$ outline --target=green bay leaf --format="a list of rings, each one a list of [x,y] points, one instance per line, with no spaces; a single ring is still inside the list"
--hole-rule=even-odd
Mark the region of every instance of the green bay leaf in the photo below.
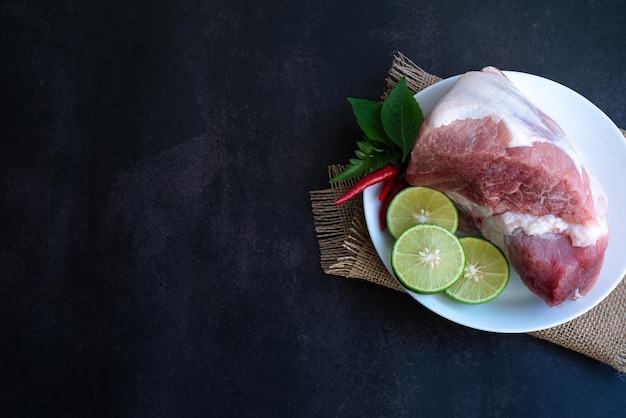
[[[353,112],[357,120],[357,123],[369,141],[375,145],[380,146],[388,146],[391,142],[385,132],[381,119],[382,103],[365,99],[347,98],[348,101],[352,107]]]
[[[421,110],[411,91],[407,87],[405,78],[402,78],[391,92],[383,104],[381,111],[381,121],[386,134],[402,151],[402,162],[406,161],[415,142],[420,127],[424,118]]]

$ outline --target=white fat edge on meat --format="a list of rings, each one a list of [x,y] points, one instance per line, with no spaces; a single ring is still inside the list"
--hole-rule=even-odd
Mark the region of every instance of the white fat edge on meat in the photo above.
[[[503,250],[505,249],[504,238],[511,235],[517,231],[521,231],[528,235],[541,235],[551,233],[563,233],[569,236],[574,246],[583,247],[595,244],[598,239],[608,234],[608,208],[606,196],[597,180],[591,177],[590,181],[591,191],[596,211],[596,219],[583,224],[575,224],[569,223],[559,217],[552,215],[537,216],[528,214],[508,211],[500,214],[495,214],[488,208],[476,204],[460,194],[455,192],[445,192],[456,203],[459,208],[474,217],[481,219],[481,223],[477,226],[483,235]]]
[[[546,120],[542,118],[542,114],[501,71],[493,67],[487,67],[480,71],[471,71],[462,75],[455,83],[451,89],[437,104],[430,113],[430,125],[435,128],[448,125],[457,120],[491,118],[504,121],[511,135],[509,147],[531,146],[537,142],[551,142],[568,155],[572,159],[581,177],[585,163],[566,138],[565,134],[560,126],[550,118],[551,126],[546,126]]]

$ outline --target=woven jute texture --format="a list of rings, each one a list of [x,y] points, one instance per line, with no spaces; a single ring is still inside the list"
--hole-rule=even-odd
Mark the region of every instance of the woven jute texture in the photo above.
[[[355,183],[355,179],[344,182],[334,183],[328,189],[311,191],[310,196],[316,232],[318,239],[322,269],[330,275],[361,279],[376,283],[400,291],[405,291],[388,272],[379,258],[370,239],[363,213],[362,198],[356,198],[341,205],[331,203]],[[616,289],[602,302],[590,311],[571,321],[555,327],[528,334],[534,337],[546,340],[598,360],[611,366],[620,372],[626,373],[626,280],[622,280]],[[386,88],[381,97],[383,101],[388,93],[402,77],[406,77],[408,87],[415,93],[441,79],[421,69],[401,53],[397,52],[394,58],[386,78]],[[328,168],[329,179],[341,171],[343,166],[333,165]],[[626,131],[622,130],[622,134],[626,137]]]

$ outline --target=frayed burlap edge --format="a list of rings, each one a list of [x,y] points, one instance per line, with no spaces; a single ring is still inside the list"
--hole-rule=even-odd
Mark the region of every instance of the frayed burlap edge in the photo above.
[[[311,204],[315,222],[315,229],[318,239],[321,266],[325,273],[350,278],[362,279],[400,291],[405,291],[388,272],[382,263],[371,241],[363,213],[362,196],[359,196],[338,206],[332,203],[355,183],[352,179],[344,182],[331,183],[331,189],[311,191],[310,196]],[[333,165],[328,168],[329,180],[342,171],[345,166],[339,165]]]
[[[385,99],[390,91],[392,90],[400,79],[404,77],[407,83],[407,86],[414,94],[435,83],[442,80],[440,77],[430,74],[422,69],[400,52],[396,52],[391,66],[385,79],[386,83],[386,89],[380,98]]]
[[[310,191],[310,197],[315,223],[315,228],[321,257],[320,261],[323,270],[328,274],[350,277],[350,272],[356,260],[355,255],[346,249],[344,244],[349,233],[351,223],[358,205],[357,200],[363,200],[359,197],[342,205],[333,205],[334,200],[341,196],[345,190],[353,185],[354,180],[342,183],[331,183],[332,188],[324,190]],[[342,170],[344,166],[330,166],[329,171],[329,180]]]
[[[333,205],[333,201],[347,190],[355,181],[334,183],[330,189],[311,191],[310,195],[320,252],[322,269],[328,274],[370,281],[400,291],[404,290],[387,271],[377,254],[371,242],[365,221],[360,197],[341,205]],[[603,302],[587,313],[570,322],[545,330],[529,333],[534,337],[557,344],[595,359],[611,366],[620,372],[626,373],[626,280],[623,280],[613,292]],[[428,73],[420,68],[398,51],[386,78],[386,89],[382,96],[382,100],[402,77],[406,78],[408,88],[415,93],[440,80],[440,78]],[[329,179],[342,170],[344,166],[334,165],[329,167]],[[621,130],[622,133],[626,139],[626,130]]]
[[[626,373],[626,280],[623,280],[609,296],[593,309],[577,318],[564,324],[544,330],[530,333],[532,336],[552,342],[593,358],[610,365],[622,373]]]

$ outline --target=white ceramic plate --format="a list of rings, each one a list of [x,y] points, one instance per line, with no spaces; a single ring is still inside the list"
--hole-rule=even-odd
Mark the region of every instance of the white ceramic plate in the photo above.
[[[570,137],[572,142],[587,161],[593,173],[603,186],[609,200],[609,217],[610,239],[601,274],[596,284],[587,295],[577,301],[567,301],[559,307],[550,308],[523,285],[517,273],[512,270],[509,285],[501,295],[493,301],[479,305],[466,305],[450,299],[445,294],[425,295],[409,292],[409,294],[428,309],[454,322],[476,329],[504,333],[519,333],[536,331],[559,325],[580,316],[601,302],[619,283],[626,273],[626,256],[622,253],[626,240],[626,221],[622,212],[626,205],[626,190],[623,185],[626,180],[626,141],[614,123],[594,105],[576,92],[553,81],[529,74],[505,71],[505,73],[520,90],[536,105],[558,122]],[[364,191],[364,210],[369,233],[379,256],[391,274],[390,257],[393,240],[387,232],[381,232],[378,221],[379,203],[377,197],[381,186],[372,186]],[[415,95],[425,116],[452,86],[459,75],[442,81],[427,88]]]

